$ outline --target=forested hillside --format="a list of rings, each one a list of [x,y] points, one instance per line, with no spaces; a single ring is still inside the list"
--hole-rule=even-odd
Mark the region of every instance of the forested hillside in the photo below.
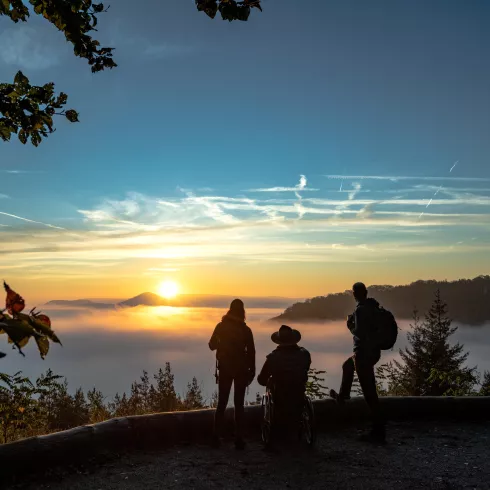
[[[463,279],[451,282],[430,280],[426,281],[420,280],[408,285],[393,286],[385,285],[368,286],[369,295],[377,299],[381,305],[393,312],[397,318],[411,318],[414,308],[423,313],[430,308],[434,293],[439,288],[442,297],[450,306],[449,315],[456,322],[469,325],[481,325],[490,321],[490,275],[477,277],[473,279]],[[301,302],[295,303],[273,320],[279,321],[295,321],[336,320],[343,319],[355,309],[355,302],[350,291],[317,297]]]

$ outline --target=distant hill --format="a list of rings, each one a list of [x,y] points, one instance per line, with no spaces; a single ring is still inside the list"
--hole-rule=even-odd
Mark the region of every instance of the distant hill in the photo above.
[[[101,309],[113,309],[116,307],[159,306],[192,307],[227,308],[235,297],[231,296],[207,295],[179,295],[171,300],[150,292],[146,292],[131,298],[114,304],[97,302],[97,300],[89,300],[85,299],[77,300],[52,300],[45,305],[53,306]],[[278,297],[241,297],[247,308],[286,308],[295,299]]]
[[[70,307],[88,308],[101,309],[114,309],[116,305],[107,303],[101,303],[91,300],[81,299],[79,300],[53,300],[45,304],[49,306]]]
[[[169,304],[166,299],[156,294],[150,292],[146,292],[141,294],[137,296],[121,302],[119,305],[122,306],[132,307],[139,306],[165,306]]]
[[[163,306],[194,307],[227,308],[236,296],[202,295],[179,295],[171,299],[164,298],[151,292],[147,292],[122,302],[121,301],[120,306],[128,306],[132,307],[141,305],[148,306]],[[284,308],[291,304],[291,298],[269,297],[241,297],[247,308]]]
[[[429,310],[434,297],[434,292],[439,288],[443,299],[448,305],[450,317],[457,322],[468,325],[481,325],[490,321],[490,276],[480,276],[473,279],[463,279],[451,282],[430,280],[426,281],[417,281],[408,285],[394,286],[380,285],[368,286],[369,295],[378,300],[382,306],[392,311],[397,318],[404,319],[411,318],[415,307],[418,311],[421,317]],[[271,320],[280,322],[323,321],[343,320],[355,309],[355,302],[350,291],[316,297],[289,306],[282,314]]]

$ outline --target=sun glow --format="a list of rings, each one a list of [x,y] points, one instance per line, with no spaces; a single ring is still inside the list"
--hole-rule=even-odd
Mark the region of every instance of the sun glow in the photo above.
[[[158,294],[168,299],[176,297],[179,292],[179,285],[174,281],[163,281],[158,287]]]

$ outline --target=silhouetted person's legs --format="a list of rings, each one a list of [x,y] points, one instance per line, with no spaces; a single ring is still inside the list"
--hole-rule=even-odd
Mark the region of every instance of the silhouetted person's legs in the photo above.
[[[353,357],[349,357],[342,365],[342,377],[341,386],[338,394],[338,398],[342,400],[350,399],[350,395],[354,378],[355,369],[355,363]]]
[[[247,380],[245,376],[236,376],[234,379],[234,405],[235,427],[235,434],[237,447],[239,446],[243,446],[243,425],[244,405],[245,395],[247,387]]]
[[[214,437],[217,438],[221,437],[223,429],[224,418],[225,412],[228,402],[232,384],[233,382],[233,376],[225,372],[219,372],[218,395],[218,405],[216,409],[215,417],[214,432]]]
[[[375,364],[379,361],[380,355],[378,354],[365,354],[357,353],[354,357],[355,366],[361,388],[365,399],[371,411],[373,423],[373,433],[378,436],[384,439],[385,424],[383,415],[381,410],[377,392],[374,368]]]

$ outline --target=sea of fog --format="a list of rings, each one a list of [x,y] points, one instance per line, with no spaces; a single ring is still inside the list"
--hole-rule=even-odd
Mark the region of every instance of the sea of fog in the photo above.
[[[85,391],[97,386],[110,400],[116,392],[129,392],[131,384],[146,370],[152,375],[167,362],[171,363],[175,376],[176,389],[180,394],[184,393],[187,383],[195,376],[201,384],[205,396],[209,398],[216,387],[214,380],[214,354],[208,348],[207,344],[214,328],[225,311],[212,308],[141,307],[114,311],[101,311],[82,309],[67,309],[45,310],[50,316],[55,330],[63,342],[63,347],[53,344],[46,360],[41,360],[33,341],[25,348],[26,358],[22,357],[7,344],[6,336],[0,336],[0,350],[9,355],[0,361],[2,372],[13,373],[19,371],[33,378],[49,369],[66,377],[71,391],[81,386]],[[298,324],[291,325],[300,330],[303,337],[301,344],[312,353],[313,367],[327,371],[326,382],[327,387],[339,387],[342,363],[352,352],[352,339],[343,322],[338,322]],[[462,342],[470,353],[468,364],[482,370],[490,370],[490,357],[487,352],[490,345],[490,325],[483,327],[460,327],[453,340]],[[257,354],[257,372],[261,367],[266,355],[275,347],[269,338],[277,325],[265,321],[278,314],[279,310],[265,309],[247,310],[247,322],[254,332]],[[409,321],[400,321],[401,333],[396,347],[406,346],[406,332],[409,327]],[[261,388],[254,382],[249,389],[249,399],[252,400]],[[382,363],[398,356],[397,350],[383,353]]]

